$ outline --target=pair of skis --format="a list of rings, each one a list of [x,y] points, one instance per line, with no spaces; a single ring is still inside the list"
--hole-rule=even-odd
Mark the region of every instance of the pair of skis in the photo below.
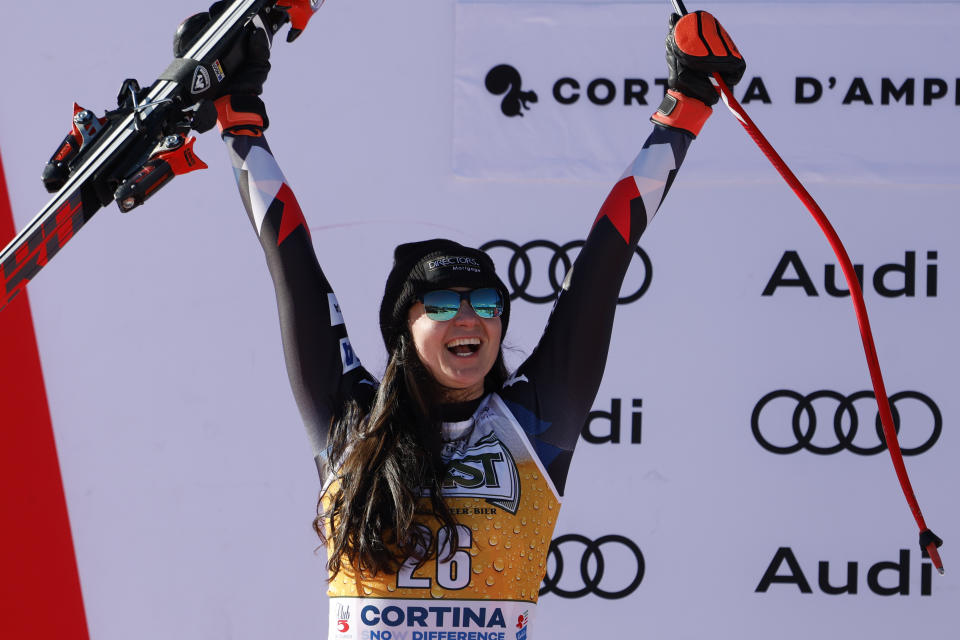
[[[264,28],[273,35],[287,22],[291,23],[288,42],[298,37],[324,0],[232,0],[199,34],[183,55],[175,59],[153,84],[143,90],[136,80],[124,80],[117,98],[118,108],[99,117],[75,104],[73,126],[43,172],[43,183],[55,196],[0,253],[0,312],[100,208],[115,200],[123,213],[140,205],[174,177],[207,166],[192,153],[194,138],[187,138],[191,130],[212,126],[209,99],[217,96],[217,89],[244,62],[240,39],[245,29]]]

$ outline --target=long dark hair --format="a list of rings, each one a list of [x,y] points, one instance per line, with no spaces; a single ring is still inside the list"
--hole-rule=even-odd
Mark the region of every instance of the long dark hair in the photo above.
[[[332,468],[324,470],[326,476],[335,472],[338,485],[334,486],[326,509],[322,497],[313,527],[322,540],[329,544],[329,580],[333,580],[342,568],[342,562],[345,557],[356,571],[371,575],[383,572],[394,575],[408,556],[424,557],[432,550],[415,525],[416,516],[432,515],[452,533],[450,553],[458,547],[456,520],[441,496],[441,487],[446,471],[440,456],[441,442],[440,406],[445,399],[445,391],[428,372],[418,357],[408,329],[402,333],[390,355],[382,381],[369,406],[361,406],[355,399],[347,402],[340,415],[334,418],[327,459]],[[484,379],[485,394],[499,389],[508,377],[501,349],[493,366]],[[429,496],[429,505],[418,504],[422,496]]]

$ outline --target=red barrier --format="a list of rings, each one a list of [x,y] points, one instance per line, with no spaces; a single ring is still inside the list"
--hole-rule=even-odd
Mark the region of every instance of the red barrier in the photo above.
[[[0,316],[0,532],[0,637],[42,640],[85,640],[89,638],[71,532],[46,393],[27,292],[23,290]],[[14,238],[15,228],[2,164],[0,159],[0,246]]]

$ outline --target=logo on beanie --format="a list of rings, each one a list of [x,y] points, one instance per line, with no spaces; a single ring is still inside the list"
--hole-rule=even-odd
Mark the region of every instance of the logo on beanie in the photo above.
[[[428,271],[447,268],[458,271],[464,271],[481,272],[481,266],[478,260],[472,257],[460,256],[444,256],[426,261],[425,266]]]

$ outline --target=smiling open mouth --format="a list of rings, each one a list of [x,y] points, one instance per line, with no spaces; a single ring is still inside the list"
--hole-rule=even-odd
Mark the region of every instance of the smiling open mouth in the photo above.
[[[472,337],[470,338],[459,338],[451,341],[446,344],[446,348],[455,355],[460,356],[469,356],[478,351],[481,343],[479,338]]]

